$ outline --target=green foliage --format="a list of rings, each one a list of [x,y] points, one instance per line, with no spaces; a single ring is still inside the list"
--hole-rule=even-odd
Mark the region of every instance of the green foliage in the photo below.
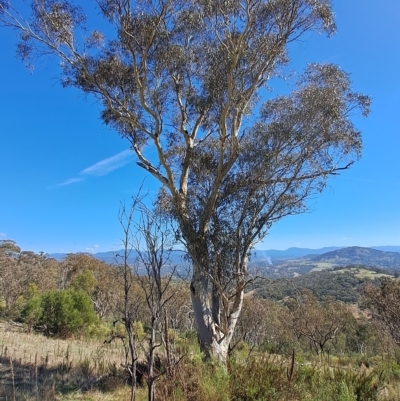
[[[156,399],[160,400],[175,399],[182,400],[221,401],[230,401],[230,382],[228,373],[223,367],[215,365],[211,363],[204,363],[204,354],[197,352],[191,360],[186,360],[182,366],[178,365],[174,382],[159,383],[158,388],[161,389],[165,384],[169,393],[174,393],[175,397],[166,397],[164,394],[158,393]],[[178,394],[180,398],[175,398]]]
[[[39,322],[42,316],[42,298],[38,295],[32,297],[25,305],[21,311],[20,317],[24,323],[28,326],[28,330],[31,331],[32,327]]]
[[[40,291],[38,289],[37,285],[34,283],[30,283],[26,291],[26,296],[28,300],[29,300],[40,295]]]
[[[233,395],[232,399],[236,401],[250,401],[273,400],[278,399],[284,395],[287,387],[286,370],[277,364],[271,362],[268,357],[259,359],[251,358],[246,366],[234,361],[230,361],[229,367],[231,386],[231,390]]]
[[[364,366],[351,369],[335,367],[330,367],[326,364],[314,363],[307,364],[300,363],[296,356],[292,375],[289,374],[290,361],[286,361],[281,358],[263,353],[249,358],[245,362],[234,358],[230,359],[226,370],[211,363],[203,363],[197,358],[183,361],[178,367],[175,378],[172,382],[166,378],[159,383],[160,390],[156,399],[161,401],[174,399],[178,400],[225,401],[298,401],[302,400],[319,401],[376,401],[381,390],[384,385],[384,376],[379,369],[367,371]],[[166,395],[174,393],[175,397]]]
[[[42,315],[41,300],[42,302],[41,295],[35,283],[30,283],[26,291],[26,297],[27,301],[25,303],[22,307],[20,314],[20,319],[27,325],[29,333],[33,326],[38,323]]]
[[[97,281],[93,274],[89,269],[85,269],[82,273],[78,274],[73,280],[71,286],[75,291],[82,291],[90,295],[94,292]]]
[[[265,280],[259,280],[256,284],[257,294],[262,297],[273,300],[281,300],[287,297],[295,297],[298,291],[304,289],[310,290],[320,301],[328,297],[347,303],[355,303],[358,301],[360,288],[367,282],[372,282],[367,278],[357,277],[357,270],[345,270],[345,267],[333,270],[313,272],[301,275],[290,279],[280,279],[272,283],[266,283]]]
[[[98,323],[98,319],[93,309],[91,300],[86,292],[71,290],[49,290],[40,296],[36,294],[31,297],[25,305],[21,313],[21,318],[29,327],[36,326],[40,326],[44,328],[46,335],[50,335],[65,338],[77,333],[84,334],[84,331]]]
[[[396,279],[394,280],[386,277],[382,278],[380,288],[376,288],[371,284],[367,285],[364,290],[365,306],[369,308],[373,315],[378,321],[382,321],[391,334],[394,341],[397,345],[400,345],[400,280]]]
[[[137,341],[142,342],[144,339],[146,334],[142,322],[138,321],[136,321],[132,323],[133,328],[133,332],[134,336],[139,340]]]
[[[284,400],[341,401],[375,401],[378,396],[378,391],[381,380],[380,374],[376,372],[357,371],[325,367],[320,368],[295,365],[293,379],[289,381],[286,367],[275,362],[272,357],[265,356],[263,357],[250,359],[246,365],[241,364],[235,361],[231,361],[229,366],[231,397],[231,401],[267,401]]]
[[[42,316],[39,322],[46,326],[46,331],[49,336],[50,334],[62,337],[67,337],[81,331],[86,327],[96,322],[97,318],[93,308],[92,303],[88,295],[82,291],[66,290],[56,291],[58,290],[47,291],[42,298]]]
[[[86,337],[99,340],[102,341],[109,336],[112,331],[111,325],[102,321],[96,321],[95,323],[88,326],[85,330]]]

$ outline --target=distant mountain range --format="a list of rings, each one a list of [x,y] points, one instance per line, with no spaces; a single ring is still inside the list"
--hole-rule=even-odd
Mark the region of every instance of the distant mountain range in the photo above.
[[[318,249],[300,248],[290,248],[286,250],[254,250],[251,256],[251,264],[273,265],[278,264],[282,261],[286,263],[294,262],[299,260],[318,263],[331,263],[336,265],[357,264],[363,264],[368,266],[387,267],[400,267],[400,246],[381,246],[368,248],[360,247],[348,247],[344,248],[336,247],[326,247]],[[101,252],[93,254],[94,257],[108,263],[116,263],[116,255],[123,255],[123,250],[111,252]],[[182,251],[174,251],[171,255],[171,263],[178,264],[183,264],[182,255]],[[58,260],[62,260],[67,254],[62,253],[49,254],[49,256]],[[133,251],[129,260],[130,264],[138,256]]]
[[[255,259],[265,259],[270,258],[272,262],[274,260],[279,260],[304,258],[310,259],[316,255],[321,255],[329,252],[336,251],[341,249],[362,248],[360,247],[326,247],[317,249],[301,248],[292,247],[285,250],[255,250],[254,253]],[[365,249],[369,249],[387,252],[396,252],[400,253],[400,246],[373,246],[375,247],[363,248]]]

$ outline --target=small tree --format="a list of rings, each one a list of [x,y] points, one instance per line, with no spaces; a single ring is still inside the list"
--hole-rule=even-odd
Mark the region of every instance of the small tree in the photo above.
[[[66,290],[49,290],[40,296],[37,294],[31,297],[25,306],[22,311],[21,316],[28,325],[44,326],[45,335],[66,338],[74,334],[82,334],[89,326],[98,322],[98,320],[89,297],[86,293],[80,291]]]
[[[384,323],[391,335],[395,343],[400,347],[400,280],[382,277],[380,287],[376,287],[372,284],[367,284],[364,290],[365,305],[372,311],[373,317]]]
[[[171,376],[175,363],[173,359],[168,337],[167,316],[167,306],[174,297],[175,293],[173,286],[175,267],[171,259],[172,246],[176,242],[173,230],[162,215],[148,208],[144,202],[145,196],[140,195],[140,190],[129,209],[122,205],[119,215],[119,219],[124,231],[124,255],[119,256],[124,262],[119,265],[123,267],[122,273],[125,292],[124,311],[136,311],[136,315],[125,312],[125,322],[129,322],[129,327],[125,326],[129,341],[137,359],[137,351],[138,341],[130,332],[135,323],[133,319],[138,318],[139,300],[145,303],[145,311],[149,334],[146,341],[142,341],[142,348],[147,356],[146,373],[148,389],[148,400],[153,401],[155,397],[155,382],[158,376],[165,372],[156,372],[156,351],[163,343],[166,350],[166,356],[167,374]],[[131,290],[136,292],[135,298],[136,306],[128,302],[132,297]],[[135,262],[128,265],[129,258]],[[137,367],[136,361],[132,369]]]
[[[346,306],[342,303],[331,298],[327,298],[320,303],[313,294],[309,290],[304,290],[296,299],[292,299],[287,302],[291,314],[291,318],[289,325],[299,338],[304,338],[309,342],[311,350],[315,351],[317,355],[324,354],[327,345],[335,342],[341,332],[348,323],[351,315]]]
[[[81,273],[78,274],[74,279],[71,284],[72,289],[76,291],[80,291],[84,292],[91,297],[93,293],[94,293],[97,282],[96,278],[94,276],[90,270],[86,269]]]
[[[27,325],[28,332],[31,332],[33,327],[37,325],[42,315],[41,300],[42,302],[41,295],[42,295],[38,290],[35,284],[30,284],[26,295],[27,301],[23,307],[21,311],[20,317],[23,322]]]
[[[122,295],[116,291],[115,274],[115,267],[97,259],[92,255],[85,253],[67,254],[67,255],[60,264],[58,284],[60,288],[65,289],[72,288],[82,290],[88,293],[93,303],[96,312],[102,319],[107,317],[111,312],[112,306],[116,303],[116,299]]]
[[[13,318],[17,317],[19,311],[20,301],[27,293],[30,285],[34,284],[39,291],[45,291],[55,287],[58,266],[58,262],[49,258],[43,253],[37,254],[30,251],[22,251],[15,241],[9,240],[0,240],[0,298],[4,298],[5,304],[4,313]]]
[[[175,295],[171,289],[176,267],[171,259],[171,251],[176,241],[173,231],[160,214],[149,209],[142,201],[137,207],[140,214],[139,220],[135,225],[136,231],[133,246],[138,256],[138,266],[144,267],[144,272],[137,276],[139,284],[144,292],[148,311],[150,315],[150,335],[148,341],[148,370],[147,374],[148,392],[148,401],[155,401],[155,381],[160,374],[155,372],[156,350],[164,343],[166,354],[167,375],[172,379],[175,362],[172,352],[168,334],[168,305]]]
[[[291,344],[292,337],[286,323],[289,320],[287,308],[277,302],[257,297],[252,294],[245,296],[243,308],[234,337],[234,343],[231,347],[232,352],[235,348],[243,340],[249,345],[249,355],[253,350],[264,346],[274,353],[280,353],[286,351],[292,351]]]
[[[21,249],[16,245],[15,241],[7,240],[0,240],[0,298],[4,300],[4,307],[3,309],[5,314],[10,314],[19,296],[24,292],[23,283],[23,272],[18,267],[18,259]]]
[[[127,210],[123,204],[120,210],[118,219],[123,230],[123,237],[121,240],[123,247],[123,254],[116,255],[118,274],[118,282],[122,283],[123,293],[123,300],[122,307],[118,313],[121,315],[127,337],[128,343],[126,350],[126,367],[131,378],[131,390],[130,397],[131,401],[135,400],[136,392],[137,378],[136,378],[138,355],[138,343],[134,325],[137,320],[140,303],[138,295],[133,293],[135,289],[135,276],[133,271],[133,267],[128,263],[132,252],[132,247],[131,240],[133,235],[132,231],[133,217],[137,205],[141,200],[139,194],[133,201],[130,210]]]

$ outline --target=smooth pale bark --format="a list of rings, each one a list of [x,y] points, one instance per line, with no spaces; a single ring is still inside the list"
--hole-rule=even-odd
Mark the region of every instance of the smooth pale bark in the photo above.
[[[199,267],[195,265],[194,272],[191,284],[191,296],[194,315],[197,328],[198,339],[200,344],[201,349],[205,354],[206,358],[219,361],[221,364],[225,364],[227,360],[230,343],[242,308],[243,302],[244,288],[238,287],[233,297],[233,302],[223,303],[218,295],[214,297],[210,294],[208,277]]]

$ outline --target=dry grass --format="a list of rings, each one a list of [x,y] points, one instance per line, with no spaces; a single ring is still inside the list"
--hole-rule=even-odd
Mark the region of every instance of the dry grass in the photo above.
[[[38,334],[29,334],[22,332],[20,327],[0,322],[0,401],[7,400],[15,401],[24,400],[28,401],[39,400],[88,400],[108,401],[128,399],[129,387],[125,385],[126,379],[122,373],[120,367],[124,360],[123,348],[120,343],[114,343],[103,345],[101,341],[87,340],[68,340],[50,339]]]
[[[228,378],[225,371],[212,364],[206,365],[201,362],[201,355],[197,354],[177,366],[174,382],[164,375],[157,381],[156,392],[156,399],[160,401],[172,400],[179,401],[225,401],[230,399],[263,400],[309,400],[344,401],[354,400],[353,394],[356,388],[360,388],[368,397],[361,400],[398,401],[400,369],[392,363],[389,378],[384,382],[380,380],[380,367],[357,366],[356,361],[350,357],[346,361],[333,358],[326,361],[319,360],[295,361],[293,381],[288,375],[290,360],[278,355],[261,354],[242,361],[238,358],[230,361]],[[23,333],[19,327],[0,323],[0,401],[122,401],[129,400],[130,388],[127,384],[127,378],[120,366],[125,361],[121,344],[115,343],[105,346],[100,341],[60,340],[47,338],[41,335]],[[138,388],[136,401],[146,401],[146,387]],[[340,391],[338,379],[349,392],[349,396],[337,397]]]
[[[335,265],[334,263],[326,262],[315,262],[317,263],[313,263],[317,266],[311,270],[311,272],[324,271],[322,270],[332,269]]]
[[[124,357],[123,350],[120,343],[114,343],[103,345],[99,340],[65,340],[48,338],[40,334],[32,334],[24,333],[19,327],[5,323],[0,323],[0,355],[4,355],[7,347],[7,354],[12,355],[13,359],[24,364],[30,364],[34,363],[36,354],[39,358],[38,363],[51,367],[57,366],[61,363],[65,362],[66,358],[71,361],[78,362],[88,359],[95,361],[106,361],[110,363],[121,363]]]
[[[393,276],[388,274],[381,273],[377,273],[371,270],[366,269],[362,268],[345,268],[347,269],[342,269],[334,271],[336,273],[342,274],[347,272],[354,273],[355,273],[354,276],[361,279],[369,278],[370,279],[376,279],[384,277],[393,278]]]

